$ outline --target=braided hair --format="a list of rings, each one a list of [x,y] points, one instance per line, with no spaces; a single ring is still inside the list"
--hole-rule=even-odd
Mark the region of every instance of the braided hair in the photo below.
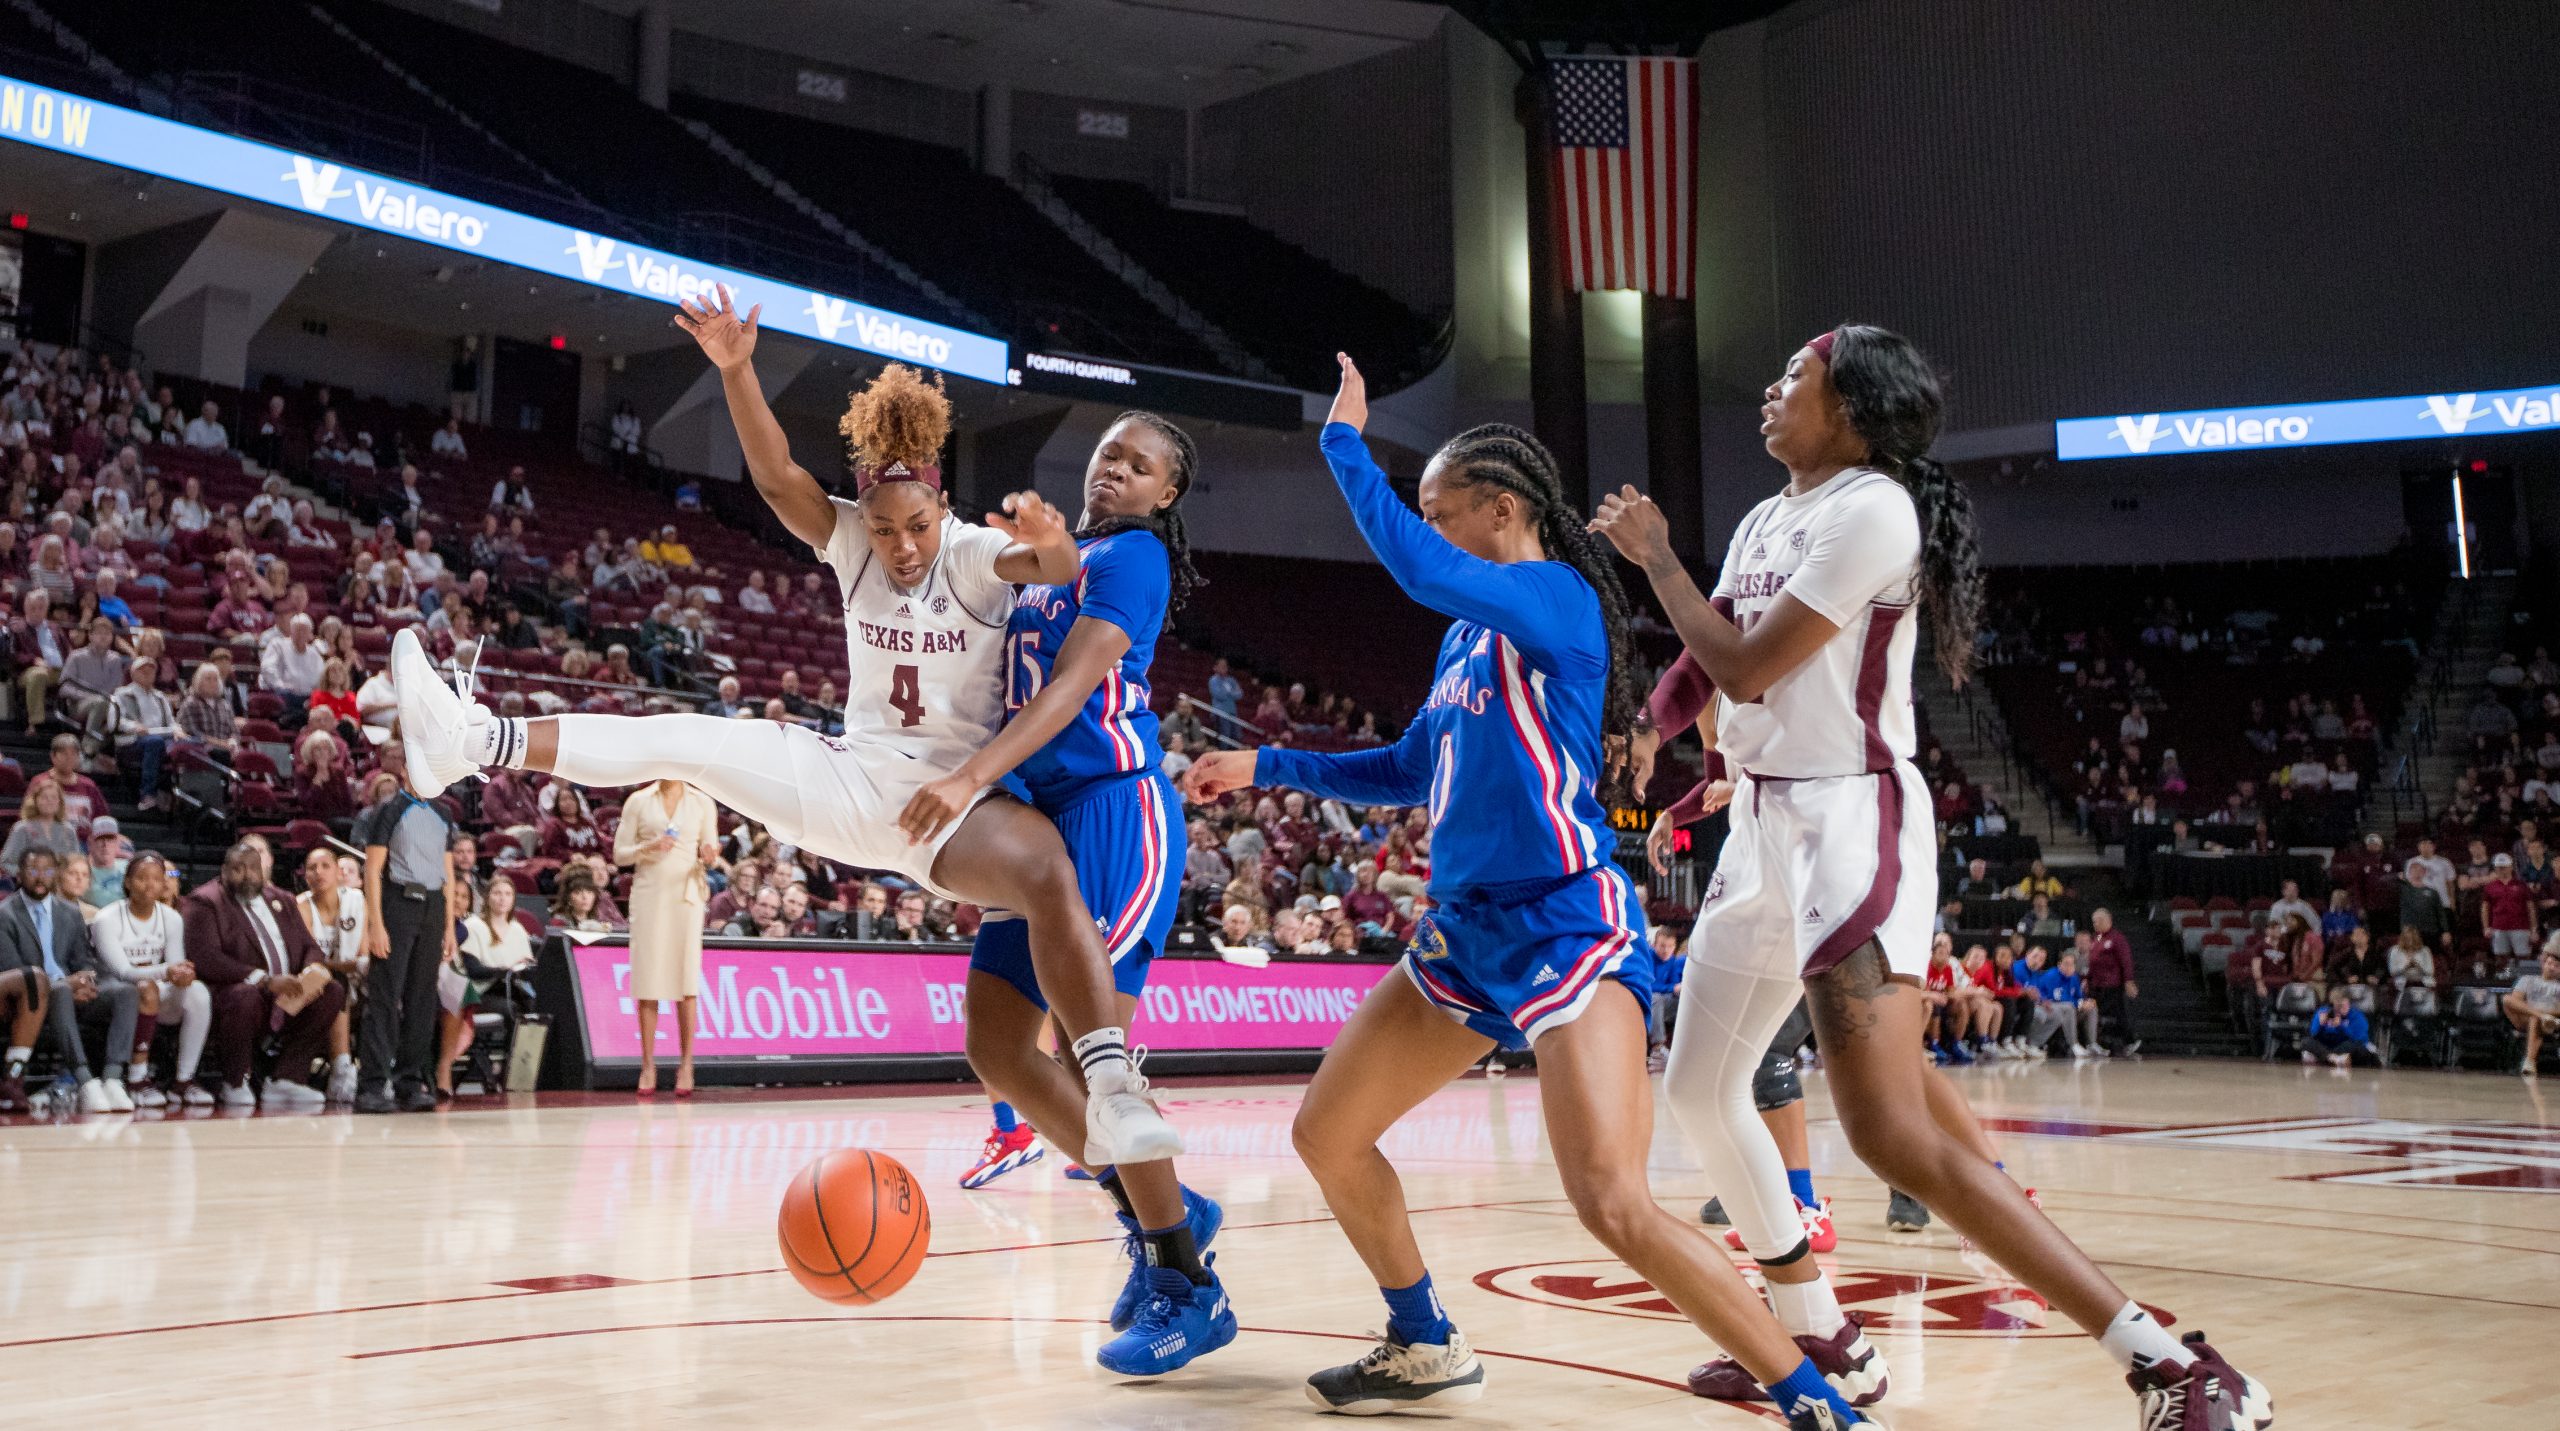
[[[1517,495],[1529,509],[1548,558],[1566,563],[1583,576],[1598,596],[1608,647],[1602,726],[1604,740],[1621,741],[1633,735],[1645,700],[1639,685],[1644,669],[1631,640],[1628,603],[1605,545],[1587,531],[1583,515],[1568,498],[1555,458],[1533,434],[1512,425],[1496,423],[1474,427],[1449,439],[1434,457],[1446,480],[1454,478],[1463,486],[1495,486]],[[1625,772],[1622,764],[1607,777],[1604,801],[1624,793]]]
[[[1942,421],[1943,399],[1941,380],[1926,358],[1904,337],[1872,325],[1852,324],[1836,328],[1829,360],[1831,383],[1847,407],[1851,426],[1868,444],[1872,464],[1902,482],[1912,499],[1922,528],[1921,597],[1934,640],[1937,662],[1950,681],[1960,687],[1972,673],[1984,588],[1977,523],[1967,490],[1928,453]]]
[[[1167,613],[1182,608],[1191,592],[1207,584],[1192,562],[1179,502],[1192,482],[1196,464],[1196,447],[1187,433],[1169,419],[1152,411],[1130,409],[1119,414],[1109,426],[1132,420],[1153,430],[1174,450],[1168,480],[1176,499],[1141,517],[1109,517],[1073,534],[1079,542],[1095,540],[1128,530],[1144,530],[1154,533],[1167,549],[1171,568],[1171,596]]]

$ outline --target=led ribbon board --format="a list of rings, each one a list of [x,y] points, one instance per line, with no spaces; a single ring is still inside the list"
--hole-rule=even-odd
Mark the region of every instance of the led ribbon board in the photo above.
[[[0,76],[0,138],[126,168],[620,293],[671,304],[729,286],[742,309],[760,302],[766,307],[760,326],[833,346],[894,358],[1002,386],[1008,381],[1008,347],[1002,340],[909,317],[838,296],[694,260],[316,158]]]
[[[2560,387],[2548,386],[2495,392],[2469,392],[2363,400],[2060,420],[2055,423],[2056,456],[2065,460],[2252,450],[2385,441],[2514,434],[2560,428]]]

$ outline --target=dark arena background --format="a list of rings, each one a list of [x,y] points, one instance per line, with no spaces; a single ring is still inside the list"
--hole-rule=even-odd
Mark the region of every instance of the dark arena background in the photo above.
[[[1393,1409],[1486,1426],[2244,1429],[2552,1427],[2559,1410],[2560,1135],[2541,1087],[2560,1004],[2560,8],[2527,0],[1591,0],[0,0],[0,1013],[1,1387],[19,1421],[297,1427],[792,1424],[1221,1428]],[[1128,1003],[1102,1063],[989,963],[1008,926],[895,834],[908,794],[1006,773],[858,763],[919,721],[1033,719],[1076,661],[1040,628],[1063,605],[1132,652],[1080,668],[1106,787],[1179,809],[1115,827],[1023,766],[1041,840],[989,863],[1094,923]],[[1781,768],[1807,708],[1738,652],[1819,606],[1785,593],[1790,496],[1864,468],[1922,523],[1908,601],[1862,586],[1838,655],[1856,769]],[[963,522],[1037,492],[1069,528],[1152,479],[1183,482],[1175,517],[1130,516],[975,626],[950,527],[920,521],[914,584],[876,492],[909,499],[851,398],[914,370],[948,400],[935,480]],[[1197,1195],[1173,1232],[1076,1163],[1087,1132],[982,1086],[1070,1085],[1030,1038],[1108,1087],[1125,1041]],[[1753,1076],[1713,908],[1768,898],[1813,1001]],[[1703,1305],[1737,1268],[1850,1410],[1724,1395],[1783,1383]],[[1908,338],[1943,394],[1908,452],[1873,438],[1852,324]],[[1508,625],[1520,557],[1625,598],[1565,660]],[[578,731],[686,730],[659,786],[557,779]],[[1746,1248],[1730,1126],[1803,1205],[1804,1259]],[[1085,583],[1162,540],[1201,580],[1132,632]],[[1834,1000],[1871,945],[1895,1046],[1890,1080]],[[420,714],[450,680],[495,717],[484,755],[426,755],[483,727]],[[1604,891],[1594,936],[1536,933],[1571,876]],[[1687,674],[1727,744],[1775,722],[1756,769],[1664,702]],[[747,748],[795,816],[723,801]],[[1359,503],[1362,443],[1421,525]],[[1980,573],[1974,629],[1943,626],[1954,568]],[[1623,560],[1627,500],[1663,533],[1653,560]],[[1490,829],[1523,810],[1537,836],[1476,869]],[[1879,1129],[1887,1083],[1934,1134]]]

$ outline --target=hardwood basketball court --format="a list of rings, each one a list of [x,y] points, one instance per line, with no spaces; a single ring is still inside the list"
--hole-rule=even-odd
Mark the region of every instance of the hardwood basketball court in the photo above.
[[[1091,1364],[1122,1264],[1103,1200],[1051,1158],[975,1194],[956,1188],[984,1130],[985,1105],[955,1090],[888,1095],[707,1093],[689,1106],[559,1094],[418,1117],[117,1118],[0,1128],[0,1202],[13,1209],[0,1310],[0,1390],[16,1423],[295,1427],[785,1425],[1220,1428],[1300,1424],[1306,1373],[1359,1354],[1384,1309],[1288,1145],[1297,1082],[1173,1089],[1168,1105],[1191,1143],[1187,1178],[1227,1204],[1216,1252],[1246,1332],[1230,1347],[1161,1382],[1122,1383]],[[1998,1066],[1957,1075],[2052,1213],[2140,1299],[2200,1328],[2275,1392],[2281,1425],[2303,1429],[2560,1425],[2560,1385],[2542,1351],[2560,1332],[2560,1140],[2541,1090],[2512,1077],[2156,1062]],[[1471,1078],[1425,1103],[1391,1138],[1437,1283],[1488,1364],[1485,1400],[1442,1421],[1481,1426],[1745,1427],[1769,1420],[1686,1395],[1681,1380],[1707,1344],[1576,1225],[1546,1158],[1534,1077]],[[1946,1230],[1888,1235],[1881,1187],[1849,1161],[1818,1078],[1810,1079],[1817,1178],[1839,1207],[1841,1293],[1891,1359],[1896,1431],[2132,1425],[2133,1404],[2106,1358]],[[812,1300],[780,1269],[773,1222],[782,1187],[818,1151],[857,1144],[903,1159],[931,1190],[933,1254],[910,1288],[877,1308],[842,1312]],[[1688,1217],[1707,1191],[1668,1120],[1657,1120],[1655,1189]]]

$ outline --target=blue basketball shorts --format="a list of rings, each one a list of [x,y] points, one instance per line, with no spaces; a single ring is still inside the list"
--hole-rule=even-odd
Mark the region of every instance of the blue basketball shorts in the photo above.
[[[1134,997],[1144,988],[1151,963],[1162,950],[1178,910],[1186,842],[1180,799],[1169,779],[1157,771],[1111,785],[1050,816],[1066,846],[1083,899],[1103,937],[1118,993]],[[1036,1007],[1047,1009],[1032,963],[1027,922],[1012,912],[990,911],[973,944],[970,967],[1005,980]]]
[[[1578,1018],[1605,984],[1615,981],[1632,992],[1640,1009],[1650,1007],[1655,963],[1644,937],[1645,915],[1633,884],[1621,868],[1608,863],[1505,900],[1466,899],[1435,908],[1423,917],[1399,967],[1425,997],[1470,1029],[1513,1051],[1528,1049],[1540,1034]]]

